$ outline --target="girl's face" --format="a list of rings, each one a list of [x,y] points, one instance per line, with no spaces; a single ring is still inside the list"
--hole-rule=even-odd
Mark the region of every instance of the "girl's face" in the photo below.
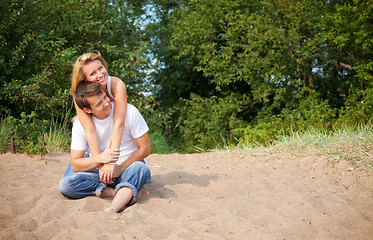
[[[97,59],[93,61],[92,61],[87,64],[83,65],[82,69],[84,74],[87,81],[94,82],[99,82],[102,88],[106,88],[107,81],[108,75],[107,69],[105,67],[101,62],[101,61]]]

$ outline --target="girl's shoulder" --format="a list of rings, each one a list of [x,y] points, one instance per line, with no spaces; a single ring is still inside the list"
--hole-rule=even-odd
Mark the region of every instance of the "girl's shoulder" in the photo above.
[[[115,97],[117,94],[118,93],[125,93],[126,91],[126,87],[123,81],[117,77],[115,77],[111,76],[111,84],[110,82],[111,88],[111,92]]]
[[[112,76],[110,77],[111,79],[111,83],[114,84],[123,83],[124,85],[124,82],[120,79],[117,77]]]
[[[110,79],[112,88],[114,88],[118,86],[125,86],[124,82],[120,79],[117,77],[115,77],[111,76]]]

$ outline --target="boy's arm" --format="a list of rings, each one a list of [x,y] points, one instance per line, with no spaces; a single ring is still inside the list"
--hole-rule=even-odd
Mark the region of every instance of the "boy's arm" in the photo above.
[[[146,133],[142,136],[134,139],[135,145],[136,143],[137,148],[122,164],[116,167],[114,166],[116,165],[104,165],[100,171],[100,180],[106,183],[113,183],[112,179],[115,178],[119,177],[122,172],[130,166],[133,162],[137,161],[141,161],[149,155],[151,151],[151,146],[149,138],[148,133]]]
[[[114,178],[119,177],[119,175],[133,163],[136,161],[141,161],[151,154],[151,147],[150,140],[147,132],[139,138],[135,138],[134,141],[138,149],[134,151],[122,164],[115,168],[114,177]]]
[[[124,128],[127,109],[127,100],[126,87],[123,81],[118,78],[114,77],[112,77],[111,92],[113,93],[114,97],[114,112],[113,114],[114,124],[112,136],[112,149],[119,149],[121,144],[122,136]]]
[[[85,150],[75,150],[71,149],[70,157],[71,167],[74,172],[88,171],[101,166],[104,164],[114,162],[116,161],[112,160],[111,161],[110,152],[110,145],[108,145],[108,146],[105,150],[105,151],[98,155],[90,157],[84,157],[85,153]]]
[[[77,106],[74,99],[74,103],[76,110],[78,118],[84,130],[87,137],[89,147],[91,152],[93,156],[96,156],[100,154],[100,147],[98,137],[95,126],[93,122],[92,117]]]

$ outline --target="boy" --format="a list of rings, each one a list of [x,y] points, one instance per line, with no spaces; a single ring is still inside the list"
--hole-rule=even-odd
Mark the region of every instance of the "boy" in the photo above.
[[[113,112],[114,104],[109,99],[98,83],[94,82],[81,81],[77,87],[75,96],[75,100],[78,106],[84,111],[92,115],[99,139],[101,154],[93,157],[85,157],[85,153],[88,143],[84,130],[79,120],[75,120],[73,125],[71,147],[70,163],[59,185],[61,194],[70,198],[76,199],[94,195],[101,197],[115,197],[106,211],[112,212],[118,212],[126,206],[133,199],[135,199],[145,183],[150,183],[151,174],[143,159],[149,155],[151,151],[151,147],[148,132],[149,128],[139,112],[135,107],[129,104],[127,106],[127,112],[125,120],[125,126],[119,151],[114,151],[110,150],[110,139],[112,135],[114,121],[113,120]],[[118,160],[113,164],[112,155],[119,155]]]

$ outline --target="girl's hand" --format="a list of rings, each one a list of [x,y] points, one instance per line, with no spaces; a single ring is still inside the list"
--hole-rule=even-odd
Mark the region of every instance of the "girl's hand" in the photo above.
[[[110,143],[105,150],[95,158],[97,158],[97,163],[101,165],[101,164],[114,163],[118,160],[115,160],[114,160],[112,156],[116,156],[117,154],[119,157],[119,153],[113,153],[113,152],[110,148],[110,144],[111,145]],[[113,151],[115,152],[117,151]],[[118,159],[118,157],[116,158]]]
[[[111,162],[115,161],[114,162],[118,160],[120,154],[120,150],[118,149],[114,149],[110,148],[110,154],[109,152],[111,161]]]

